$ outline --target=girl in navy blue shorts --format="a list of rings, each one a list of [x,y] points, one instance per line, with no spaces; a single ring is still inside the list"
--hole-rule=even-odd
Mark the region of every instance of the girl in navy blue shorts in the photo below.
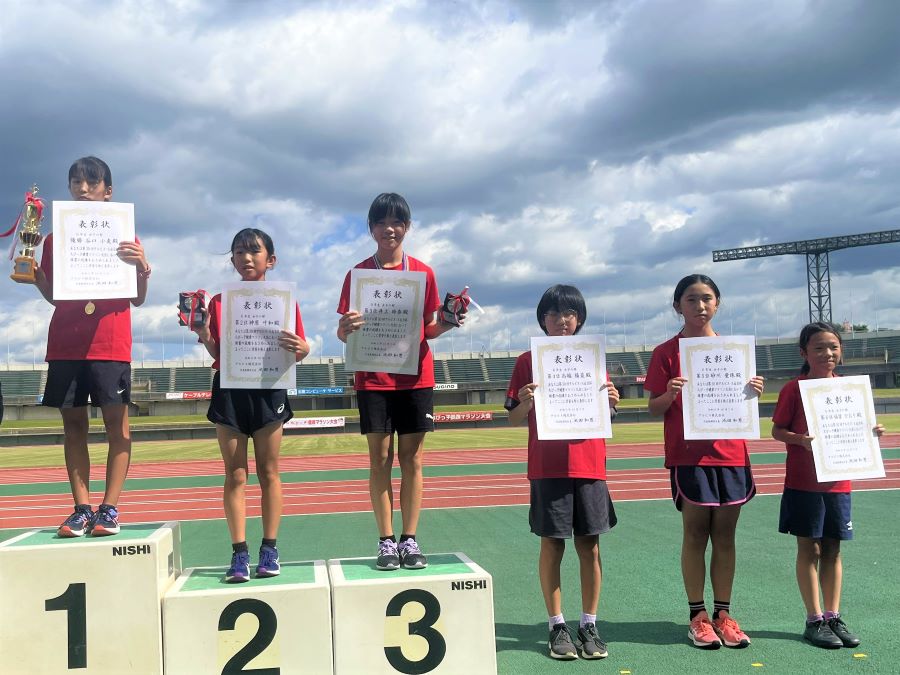
[[[849,630],[840,615],[840,603],[842,580],[841,541],[852,539],[853,531],[851,508],[851,481],[818,482],[812,452],[812,438],[809,434],[799,388],[799,380],[836,377],[835,368],[840,363],[842,342],[838,330],[828,323],[816,322],[803,327],[799,340],[800,353],[805,362],[799,377],[791,381],[781,390],[773,417],[772,436],[787,445],[785,486],[782,498],[779,531],[797,537],[796,577],[807,614],[803,637],[817,647],[832,649],[858,646],[861,640]],[[873,433],[880,437],[883,433],[883,425],[874,426]],[[825,609],[820,601],[820,588]]]
[[[232,542],[232,562],[224,578],[228,582],[244,582],[250,579],[250,559],[246,536],[246,512],[245,493],[248,470],[248,443],[252,439],[261,494],[263,535],[256,572],[257,577],[277,576],[280,572],[276,539],[282,511],[282,494],[278,460],[284,425],[292,416],[285,389],[224,389],[219,386],[219,372],[214,379],[208,419],[216,425],[217,437],[225,466],[224,507]],[[276,261],[274,245],[269,235],[261,230],[246,228],[234,237],[231,247],[231,261],[243,282],[265,281],[267,271],[273,268]],[[214,359],[213,368],[218,370],[220,328],[221,324],[221,295],[212,297],[204,325],[196,330],[200,340]],[[304,337],[299,308],[295,307],[295,332],[283,329],[278,341],[281,348],[295,354],[298,362],[310,352]]]
[[[644,386],[650,394],[649,410],[652,415],[664,416],[665,464],[670,470],[673,498],[682,516],[683,534],[681,568],[689,606],[690,626],[688,636],[694,646],[704,649],[717,649],[723,645],[735,648],[747,647],[751,641],[731,615],[731,596],[736,565],[735,532],[742,505],[754,497],[755,491],[746,442],[742,440],[684,440],[681,389],[688,380],[680,375],[679,338],[715,336],[711,322],[719,307],[720,291],[708,276],[696,274],[680,279],[673,294],[673,308],[683,319],[684,325],[679,334],[654,349]],[[710,575],[714,597],[712,621],[707,613],[704,598],[706,575],[706,549],[711,542]],[[759,395],[763,389],[763,377],[753,377],[748,384]]]

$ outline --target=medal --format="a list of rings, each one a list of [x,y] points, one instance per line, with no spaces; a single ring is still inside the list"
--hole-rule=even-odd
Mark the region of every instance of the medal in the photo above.
[[[91,315],[93,314],[95,310],[95,306],[93,302],[92,301],[88,301],[84,308],[84,311],[86,315]]]

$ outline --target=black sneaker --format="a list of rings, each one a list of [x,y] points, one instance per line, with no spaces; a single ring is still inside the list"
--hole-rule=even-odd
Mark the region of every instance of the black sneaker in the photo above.
[[[558,623],[550,630],[548,642],[549,654],[552,658],[562,660],[573,660],[579,658],[568,627],[566,623]]]
[[[427,559],[421,552],[415,539],[410,538],[403,541],[399,544],[399,551],[400,565],[405,569],[421,569],[427,567]]]
[[[824,620],[820,620],[807,623],[802,637],[815,646],[827,649],[838,649],[843,646],[843,642],[832,630]]]
[[[843,647],[855,647],[860,644],[860,640],[858,636],[850,632],[840,615],[838,615],[826,621],[828,626],[834,634],[842,643]]]
[[[587,659],[600,659],[608,656],[607,645],[598,634],[594,623],[588,623],[578,628],[577,634],[582,658]]]
[[[377,569],[382,570],[391,571],[399,569],[400,565],[400,559],[396,542],[389,539],[384,539],[379,542],[379,549],[376,562]]]

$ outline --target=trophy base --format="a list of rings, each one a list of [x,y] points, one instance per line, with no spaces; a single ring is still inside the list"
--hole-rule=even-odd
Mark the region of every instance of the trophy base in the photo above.
[[[36,284],[36,279],[35,271],[36,267],[36,262],[34,258],[19,256],[14,260],[14,270],[10,277],[13,280],[19,283],[23,283]]]

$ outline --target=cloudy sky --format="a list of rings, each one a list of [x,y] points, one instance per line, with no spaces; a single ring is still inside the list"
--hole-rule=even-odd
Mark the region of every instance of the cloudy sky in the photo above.
[[[195,349],[173,315],[178,290],[215,289],[236,277],[226,254],[232,235],[246,225],[265,229],[275,240],[279,265],[270,278],[295,281],[314,355],[338,356],[335,309],[344,272],[375,250],[364,221],[368,206],[378,192],[395,190],[408,198],[415,221],[404,248],[436,269],[441,292],[466,286],[485,311],[463,330],[437,340],[436,350],[523,349],[537,329],[533,311],[543,290],[553,283],[574,283],[587,297],[590,332],[606,332],[611,345],[657,343],[678,329],[670,304],[674,284],[687,273],[707,272],[723,290],[723,305],[714,326],[721,332],[794,339],[807,317],[805,258],[796,256],[712,264],[712,249],[900,228],[900,5],[892,0],[728,2],[398,0],[393,2],[233,2],[192,0],[103,2],[5,2],[0,20],[0,211],[11,225],[33,181],[48,200],[67,198],[66,171],[75,158],[94,153],[112,165],[116,201],[135,202],[138,231],[153,266],[149,302],[133,312],[136,359],[191,359]],[[900,329],[900,244],[840,251],[831,255],[833,319]],[[11,363],[42,361],[50,309],[33,288],[9,282],[0,300]]]

